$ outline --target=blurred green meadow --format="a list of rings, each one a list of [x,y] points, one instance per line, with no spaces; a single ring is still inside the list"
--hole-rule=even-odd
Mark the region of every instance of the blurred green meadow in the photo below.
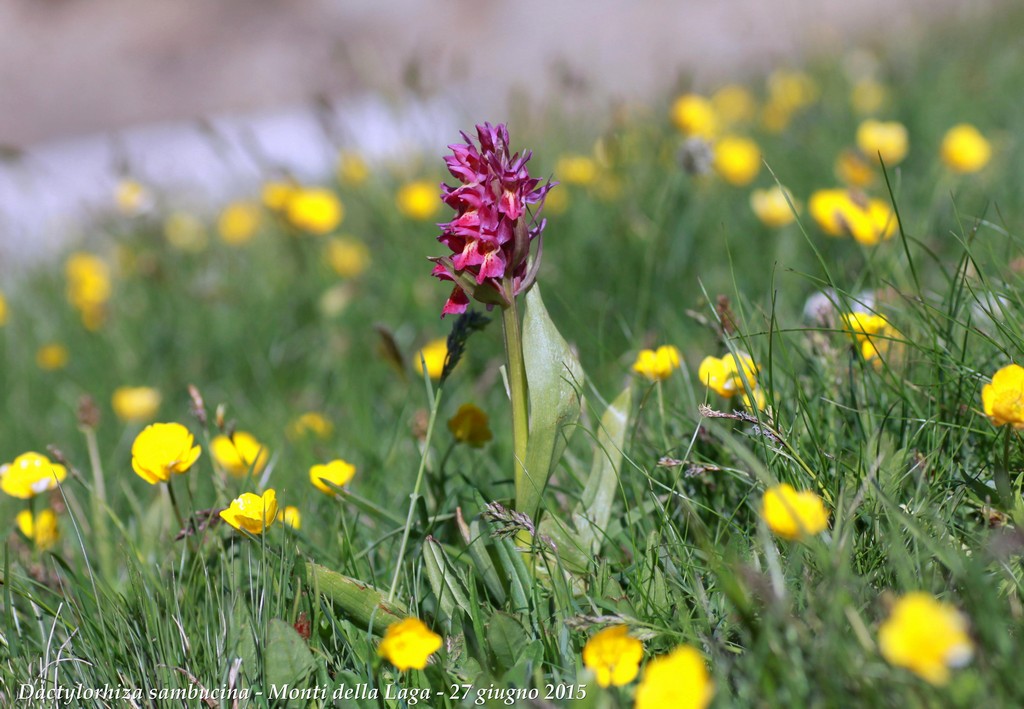
[[[58,488],[0,499],[6,529],[0,595],[0,698],[14,703],[24,691],[80,687],[75,706],[200,706],[201,699],[161,696],[169,689],[249,692],[241,706],[621,706],[1022,706],[1021,672],[1024,379],[993,374],[1023,358],[1022,272],[1024,47],[1016,39],[1019,15],[1002,27],[953,28],[921,48],[866,49],[732,84],[693,87],[685,80],[663,102],[569,115],[558,108],[506,116],[514,151],[533,150],[530,174],[556,181],[539,216],[547,219],[539,284],[548,315],[586,375],[559,385],[580,401],[580,417],[556,431],[566,445],[551,473],[538,521],[513,515],[513,442],[500,311],[470,306],[491,321],[466,339],[463,358],[442,384],[437,348],[460,318],[439,316],[451,287],[432,278],[428,257],[443,255],[436,224],[453,218],[439,198],[447,147],[397,163],[369,163],[355,153],[339,154],[337,176],[322,185],[300,185],[284,174],[267,174],[262,192],[206,212],[186,211],[128,174],[87,240],[2,285],[0,461],[35,451],[68,470]],[[151,422],[184,424],[202,451],[188,471],[152,485],[133,469],[133,442]],[[828,513],[827,528],[782,532],[764,507],[765,492],[783,483],[814,495]],[[399,670],[392,650],[378,650],[386,628],[405,616],[418,618],[442,640],[422,669]],[[254,534],[239,531],[218,515],[240,495],[270,490],[289,515]],[[699,652],[700,666],[668,688],[652,665],[684,645]],[[337,459],[356,468],[351,480],[319,489],[309,469]],[[709,387],[708,371],[746,353],[756,368]],[[938,600],[901,626],[895,609],[914,591]],[[634,366],[642,349],[675,346],[662,372]],[[584,653],[589,638],[620,625],[632,638]],[[479,426],[453,417],[468,403],[487,415],[490,438]],[[132,696],[85,696],[82,689],[110,686]],[[976,127],[980,141],[947,131],[963,123]],[[360,691],[331,698],[341,684]]]

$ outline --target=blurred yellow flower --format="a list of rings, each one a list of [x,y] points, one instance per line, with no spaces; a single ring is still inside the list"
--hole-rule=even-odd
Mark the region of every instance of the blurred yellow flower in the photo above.
[[[1024,429],[1024,368],[1016,364],[1010,364],[996,371],[990,383],[984,386],[981,393],[984,412],[992,421],[995,426],[1002,426],[1008,424],[1019,430]]]
[[[705,664],[703,656],[695,648],[684,645],[678,647],[668,654],[652,659],[648,664],[636,691],[634,709],[705,709],[711,701],[715,692],[715,686]]]
[[[272,181],[264,184],[261,191],[261,198],[263,203],[268,209],[279,212],[284,210],[292,196],[299,190],[298,186],[292,182]]]
[[[593,158],[583,155],[564,155],[557,160],[554,172],[555,178],[562,183],[586,186],[593,184],[598,176],[599,170],[596,162]]]
[[[40,347],[36,353],[35,360],[38,368],[45,371],[52,371],[61,369],[65,367],[69,360],[69,353],[65,346],[59,343],[50,343]]]
[[[758,219],[765,225],[771,228],[779,228],[792,223],[795,219],[794,208],[800,208],[789,191],[776,185],[766,189],[756,189],[751,193],[750,202],[751,207]]]
[[[45,455],[30,451],[19,455],[11,463],[0,466],[0,488],[4,493],[19,499],[30,499],[36,495],[56,488],[67,476],[67,469],[63,465],[51,462]]]
[[[957,173],[971,173],[979,171],[987,165],[991,156],[991,146],[988,140],[972,125],[964,123],[956,125],[945,134],[941,144],[940,152],[943,162],[953,171]]]
[[[112,408],[119,419],[126,422],[140,422],[152,419],[158,410],[162,400],[160,392],[152,387],[139,386],[141,387],[119,387],[112,394]]]
[[[301,528],[301,515],[299,509],[295,506],[287,506],[278,512],[277,519],[287,525],[297,530]]]
[[[258,230],[261,219],[261,211],[259,205],[253,202],[243,201],[237,201],[229,204],[221,211],[217,221],[218,232],[222,241],[227,244],[234,246],[241,245],[249,242]]]
[[[762,107],[760,115],[760,122],[762,127],[768,132],[777,134],[782,132],[787,128],[792,118],[794,111],[793,109],[774,100],[770,100]]]
[[[890,664],[907,669],[933,685],[943,685],[948,682],[951,668],[966,665],[973,656],[973,644],[967,632],[967,618],[953,606],[939,601],[926,592],[910,592],[897,600],[889,616],[879,628],[878,640],[881,654]]]
[[[859,243],[866,245],[873,245],[894,235],[897,227],[896,218],[888,202],[873,198],[867,198],[844,189],[827,189],[814,192],[809,201],[809,211],[821,229],[831,236],[851,236]]]
[[[312,466],[309,472],[311,481],[316,488],[329,495],[333,496],[337,494],[336,488],[342,487],[352,479],[356,472],[355,466],[344,460],[338,459],[325,463]]]
[[[691,137],[713,138],[717,129],[717,120],[711,102],[705,97],[695,94],[686,94],[677,98],[672,105],[670,112],[671,118],[676,127],[684,136]]]
[[[736,186],[744,186],[750,183],[757,175],[761,167],[761,153],[757,143],[748,138],[736,136],[725,136],[716,142],[713,147],[714,155],[714,166],[717,172],[729,183]]]
[[[211,442],[211,452],[216,462],[230,474],[235,477],[242,477],[251,473],[257,475],[262,471],[268,461],[269,455],[267,448],[250,433],[243,431],[235,431],[230,437],[222,434],[215,437]]]
[[[875,79],[871,78],[865,78],[856,82],[850,92],[850,104],[856,114],[861,115],[871,115],[877,113],[888,103],[889,93],[886,87]]]
[[[840,315],[840,319],[844,328],[853,335],[864,360],[880,366],[883,358],[891,354],[898,354],[900,350],[900,333],[885,317],[877,314],[857,311]]]
[[[0,292],[0,328],[6,324],[8,317],[8,309],[7,302],[2,292]]]
[[[589,638],[582,651],[583,664],[596,675],[597,682],[601,687],[616,686],[623,686],[633,681],[639,673],[639,665],[643,657],[643,646],[641,641],[628,635],[629,629],[626,625],[617,625],[602,629]]]
[[[386,659],[400,671],[411,669],[425,669],[429,656],[441,648],[443,642],[441,636],[433,632],[418,618],[410,617],[388,626],[378,649],[378,654]]]
[[[111,296],[112,290],[109,269],[106,263],[95,255],[83,252],[77,252],[70,255],[65,264],[65,272],[67,283],[67,300],[80,314],[86,329],[97,330],[104,320],[106,305]]]
[[[409,218],[417,220],[429,220],[437,213],[441,205],[440,190],[437,184],[429,181],[419,180],[404,184],[399,190],[396,196],[396,204],[399,212]]]
[[[645,349],[639,352],[637,358],[632,366],[632,370],[651,381],[662,381],[671,376],[672,372],[680,367],[681,360],[679,350],[673,345],[662,345],[655,350]]]
[[[132,446],[132,468],[142,479],[151,484],[162,482],[168,482],[172,474],[183,474],[194,464],[201,454],[201,448],[194,444],[193,434],[183,425],[176,423],[155,423],[144,428],[136,437]]]
[[[356,186],[363,184],[369,178],[369,168],[365,160],[359,154],[350,152],[344,152],[339,157],[336,171],[338,182],[345,185]]]
[[[808,490],[797,492],[791,485],[783,483],[766,491],[762,501],[761,514],[771,531],[779,536],[789,540],[797,540],[820,533],[828,527],[829,515],[821,498],[815,492]]]
[[[850,187],[866,187],[874,181],[876,174],[873,164],[868,162],[863,155],[851,148],[840,152],[836,159],[834,170],[836,176],[839,181]]]
[[[460,406],[457,412],[448,422],[448,427],[456,441],[464,443],[475,448],[481,447],[494,437],[489,427],[489,419],[485,412],[471,403],[467,403]]]
[[[767,85],[770,101],[782,108],[791,111],[796,111],[816,102],[820,94],[820,90],[816,81],[807,72],[792,70],[777,70],[768,76]]]
[[[856,134],[856,142],[859,150],[869,162],[877,162],[880,158],[886,167],[894,166],[903,161],[909,149],[909,141],[907,129],[903,124],[895,121],[884,122],[873,119],[869,119],[862,122],[858,127]]]
[[[340,276],[344,278],[353,278],[364,272],[369,266],[371,259],[370,252],[364,243],[354,238],[348,237],[330,238],[325,245],[324,257],[329,266]]]
[[[268,489],[261,495],[250,493],[244,493],[232,501],[229,507],[219,513],[221,518],[236,529],[256,535],[262,534],[277,518],[278,506],[275,489]]]
[[[718,89],[711,97],[711,103],[714,112],[725,125],[735,125],[748,123],[754,119],[757,109],[757,102],[749,89],[739,84],[728,84]]]
[[[706,356],[699,366],[698,377],[702,383],[723,397],[730,398],[738,394],[744,393],[744,378],[752,390],[756,388],[757,382],[756,377],[759,369],[750,356],[744,353],[739,353],[738,358],[731,353],[728,353],[721,358]]]
[[[301,414],[291,422],[288,428],[288,437],[292,439],[296,439],[304,437],[311,434],[317,438],[324,439],[328,437],[333,431],[333,424],[324,416],[317,412],[309,411]]]
[[[423,374],[423,362],[425,361],[427,373],[431,379],[440,379],[447,356],[447,338],[439,338],[430,342],[414,354],[413,358],[413,362],[416,372],[421,375]]]
[[[153,198],[149,190],[140,183],[130,179],[122,179],[116,184],[114,192],[114,201],[118,211],[127,216],[136,215],[152,206]]]
[[[325,235],[335,230],[343,220],[344,214],[344,208],[339,198],[330,190],[323,188],[299,188],[288,199],[285,206],[285,214],[287,219],[293,226],[316,235]]]
[[[567,211],[569,203],[569,191],[556,189],[547,193],[543,207],[545,215],[559,215],[563,214]]]
[[[31,510],[23,510],[16,515],[16,523],[23,535],[34,543],[37,549],[44,551],[53,547],[59,539],[59,532],[57,516],[52,509],[46,508],[34,516]]]
[[[177,211],[170,214],[164,222],[164,236],[170,246],[180,251],[190,253],[200,253],[208,247],[208,238],[206,228],[202,221],[196,216],[187,212]]]

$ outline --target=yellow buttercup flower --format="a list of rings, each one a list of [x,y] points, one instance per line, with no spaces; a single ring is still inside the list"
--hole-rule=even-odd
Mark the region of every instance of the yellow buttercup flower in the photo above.
[[[988,140],[972,125],[964,123],[955,126],[946,133],[941,143],[940,154],[943,161],[952,171],[959,173],[971,173],[979,171],[986,166],[991,157],[991,146]]]
[[[926,592],[911,592],[898,599],[886,621],[880,626],[878,637],[880,653],[890,664],[907,669],[933,685],[943,685],[948,682],[951,668],[963,666],[971,660],[973,653],[973,644],[967,632],[967,618],[953,606],[939,601]]]
[[[758,189],[753,191],[750,198],[750,206],[760,221],[765,225],[771,228],[779,228],[792,223],[795,219],[794,209],[799,207],[788,190],[776,185],[767,189]]]
[[[440,379],[447,356],[447,338],[439,338],[430,342],[413,355],[413,364],[418,374],[423,375],[423,361],[425,361],[427,373],[431,379]]]
[[[352,479],[356,472],[355,466],[341,459],[337,459],[324,464],[313,465],[309,472],[311,481],[315,487],[327,494],[332,496],[337,494],[335,487],[342,487]]]
[[[44,551],[53,547],[59,539],[59,532],[57,516],[52,509],[44,509],[34,516],[31,510],[22,510],[16,517],[16,524],[24,536],[31,540],[40,551]]]
[[[298,188],[287,198],[284,208],[285,215],[289,223],[300,229],[316,235],[325,235],[335,230],[343,220],[344,208],[339,198],[330,190],[323,188]]]
[[[276,518],[296,530],[301,529],[301,515],[299,509],[295,506],[286,506],[284,509],[279,511]]]
[[[643,657],[643,646],[641,641],[628,635],[629,629],[626,625],[618,625],[603,629],[589,638],[583,649],[582,656],[584,664],[588,669],[595,673],[598,684],[602,687],[626,685],[633,681],[639,673],[639,665]]]
[[[119,181],[115,187],[114,196],[115,205],[122,214],[129,216],[138,214],[152,206],[153,199],[149,190],[136,180],[124,179]]]
[[[799,110],[817,101],[820,91],[816,81],[804,71],[777,70],[768,77],[767,84],[770,102],[791,112]]]
[[[705,709],[714,697],[715,687],[701,653],[691,646],[682,645],[666,655],[655,658],[648,663],[643,677],[636,690],[634,709]]]
[[[809,202],[809,212],[825,233],[834,236],[851,236],[859,243],[866,245],[873,245],[894,235],[897,227],[897,220],[888,202],[873,198],[869,199],[842,189],[828,189],[817,191],[811,195]]]
[[[6,324],[8,317],[8,309],[7,302],[2,292],[0,292],[0,328]]]
[[[907,129],[903,124],[895,121],[886,122],[870,119],[862,122],[859,126],[856,133],[856,143],[862,154],[871,162],[878,162],[879,156],[886,167],[898,165],[905,158],[909,149],[909,141]]]
[[[876,113],[884,107],[888,101],[889,95],[888,89],[874,78],[865,78],[856,82],[850,92],[850,104],[856,114],[863,115],[871,115]]]
[[[206,227],[202,221],[194,215],[184,211],[176,211],[169,215],[164,223],[164,237],[170,246],[180,251],[188,253],[200,253],[208,247],[208,239]]]
[[[132,447],[132,468],[142,479],[151,484],[169,481],[172,474],[183,474],[194,464],[201,454],[201,448],[194,444],[193,434],[183,425],[176,423],[155,423],[144,428],[136,437]]]
[[[699,366],[698,377],[702,383],[723,397],[730,398],[745,391],[744,386],[744,378],[751,389],[756,388],[757,381],[756,377],[759,369],[750,356],[744,353],[734,356],[731,352],[720,358],[706,356]]]
[[[288,429],[288,434],[289,438],[296,439],[301,438],[310,434],[321,439],[327,438],[333,431],[333,424],[324,416],[317,412],[309,411],[302,414],[292,421]]]
[[[440,190],[436,183],[423,180],[417,180],[403,185],[399,190],[396,196],[396,205],[400,213],[407,217],[417,220],[429,220],[437,213],[441,205]]]
[[[671,376],[672,372],[680,367],[681,363],[680,353],[676,347],[671,345],[662,345],[655,350],[645,349],[640,351],[631,369],[651,381],[662,381]]]
[[[898,354],[900,350],[898,340],[901,336],[898,330],[890,324],[885,317],[877,314],[861,312],[853,312],[840,315],[843,327],[853,335],[859,347],[863,359],[877,365],[882,364],[881,360],[891,354]]]
[[[358,154],[350,152],[345,152],[339,156],[336,173],[338,181],[343,185],[357,186],[363,184],[369,178],[369,167],[364,159]]]
[[[467,403],[460,406],[457,412],[448,422],[448,427],[456,441],[464,443],[475,448],[481,447],[494,437],[489,427],[489,420],[487,414],[472,403]]]
[[[52,371],[63,369],[67,364],[69,360],[69,353],[66,347],[59,343],[50,343],[40,347],[36,353],[35,361],[38,368],[44,371]]]
[[[675,99],[670,112],[672,121],[680,132],[686,137],[701,137],[707,139],[714,137],[717,129],[717,119],[710,101],[705,97],[695,94],[685,94]]]
[[[150,420],[154,417],[161,403],[162,399],[160,392],[152,387],[119,387],[112,394],[112,408],[119,419],[126,422],[137,422]]]
[[[230,437],[222,434],[215,437],[211,442],[211,453],[218,464],[233,476],[240,477],[250,474],[258,475],[263,469],[268,461],[269,455],[267,448],[250,433],[243,431],[235,431]]]
[[[234,246],[242,245],[250,241],[259,228],[261,219],[261,211],[259,205],[253,202],[243,201],[229,203],[220,213],[217,223],[218,232],[222,241],[227,244]]]
[[[388,627],[378,648],[378,655],[386,659],[400,671],[411,669],[425,669],[429,656],[441,648],[443,641],[440,635],[436,634],[417,618],[409,617]]]
[[[96,331],[104,320],[106,305],[111,296],[112,289],[108,266],[103,260],[92,254],[77,251],[69,257],[64,265],[67,282],[67,300],[80,314],[87,329]]]
[[[298,192],[298,186],[292,182],[276,181],[271,181],[263,185],[261,192],[261,198],[263,203],[267,208],[276,212],[280,212],[284,210],[292,196]]]
[[[262,534],[277,519],[278,507],[275,489],[268,489],[261,495],[250,493],[244,493],[232,501],[229,507],[220,512],[220,517],[234,528],[256,535]]]
[[[330,238],[325,245],[324,257],[329,266],[342,278],[353,278],[363,273],[368,267],[371,261],[370,251],[365,244],[358,240],[350,237]]]
[[[711,102],[714,112],[725,125],[734,125],[748,123],[755,117],[757,109],[757,102],[750,90],[740,84],[727,84],[716,91],[711,98]]]
[[[821,498],[811,490],[797,492],[790,484],[783,483],[766,491],[762,500],[761,515],[771,530],[779,536],[789,540],[796,540],[815,535],[828,528],[829,515]]]
[[[794,111],[793,109],[775,100],[769,100],[762,108],[760,114],[760,122],[762,127],[768,132],[778,134],[785,130],[791,122]]]
[[[716,170],[726,181],[735,186],[744,186],[750,183],[759,173],[761,166],[761,153],[757,144],[752,139],[736,136],[725,136],[715,143],[713,147],[714,155],[713,163]]]
[[[1024,429],[1024,368],[1016,364],[1010,364],[1000,369],[993,375],[991,383],[984,385],[981,393],[984,412],[996,426],[1011,425],[1016,429]]]
[[[594,183],[599,173],[598,165],[593,158],[583,155],[566,155],[559,158],[556,163],[554,173],[556,179],[563,183],[587,186]]]
[[[67,478],[67,469],[63,465],[51,462],[45,455],[30,451],[19,455],[11,463],[0,466],[0,488],[4,493],[19,499],[29,499],[44,492],[54,489]]]
[[[865,187],[869,185],[875,180],[876,174],[873,164],[868,162],[863,155],[853,149],[844,150],[837,156],[834,168],[835,175],[839,181],[851,187]]]

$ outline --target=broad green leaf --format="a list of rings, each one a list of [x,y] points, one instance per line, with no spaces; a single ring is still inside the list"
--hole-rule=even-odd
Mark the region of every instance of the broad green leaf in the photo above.
[[[529,640],[528,634],[520,622],[512,615],[502,612],[496,612],[487,624],[487,639],[495,665],[496,675],[501,676],[509,670],[516,667]]]
[[[479,520],[474,520],[467,527],[460,517],[458,522],[477,572],[477,575],[481,577],[496,606],[503,606],[506,598],[506,593],[497,569],[491,556],[487,536],[482,530]]]
[[[526,479],[522,483],[530,489],[516,490],[516,499],[525,502],[520,510],[536,518],[540,505],[541,493],[565,446],[562,429],[573,426],[578,421],[581,406],[579,390],[584,380],[583,368],[549,317],[542,300],[539,287],[535,286],[526,294],[526,308],[522,328],[522,345],[529,392],[530,416],[529,439],[526,463]]]
[[[401,604],[387,600],[385,593],[370,585],[328,569],[309,561],[306,566],[310,577],[311,584],[327,597],[353,622],[372,631],[381,636],[388,626],[406,617],[409,613]]]
[[[468,598],[465,583],[447,557],[440,543],[432,537],[428,537],[423,546],[424,565],[433,592],[438,600],[438,606],[443,616],[448,620],[456,619],[456,609],[460,609],[468,615],[472,615],[472,607]]]
[[[265,678],[268,683],[279,687],[285,685],[300,686],[315,666],[314,659],[306,642],[291,625],[280,619],[273,619],[269,622],[267,646],[264,659],[265,667]]]
[[[628,385],[608,407],[602,417],[594,448],[594,457],[588,481],[573,516],[580,543],[584,548],[589,547],[592,554],[598,553],[611,517],[612,507],[619,485],[619,474],[623,458],[623,448],[631,406],[632,390]]]

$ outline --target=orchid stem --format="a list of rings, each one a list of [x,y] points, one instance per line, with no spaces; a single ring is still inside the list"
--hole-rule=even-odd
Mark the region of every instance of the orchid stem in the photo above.
[[[535,518],[540,505],[540,489],[536,482],[530,479],[526,464],[529,431],[528,390],[518,310],[515,298],[511,297],[509,306],[502,308],[502,318],[509,382],[513,424],[515,501],[515,509]]]

